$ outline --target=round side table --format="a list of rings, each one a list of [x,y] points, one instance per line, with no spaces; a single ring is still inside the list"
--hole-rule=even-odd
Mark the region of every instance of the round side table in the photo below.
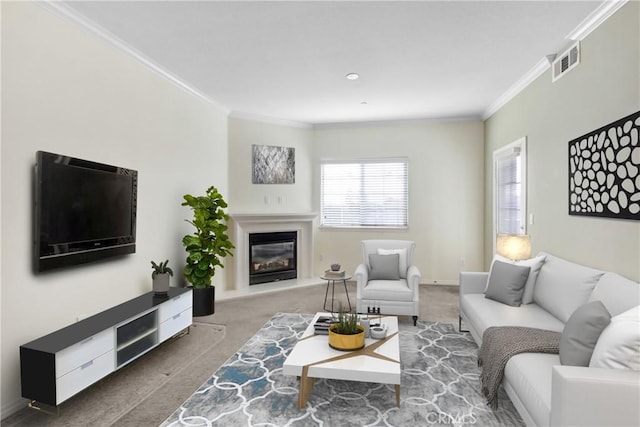
[[[327,287],[326,287],[324,303],[323,307],[325,311],[334,312],[334,299],[335,283],[342,281],[343,283],[349,307],[349,311],[353,310],[352,309],[346,284],[347,280],[351,279],[352,275],[346,275],[342,277],[328,277],[324,275],[321,275],[320,278],[327,281]],[[330,310],[327,306],[327,302],[328,292],[330,285],[332,289],[332,294],[331,305]]]

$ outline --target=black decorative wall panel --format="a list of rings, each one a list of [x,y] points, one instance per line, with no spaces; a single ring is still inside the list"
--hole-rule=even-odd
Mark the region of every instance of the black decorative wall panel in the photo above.
[[[572,140],[568,143],[569,173],[569,214],[624,219],[640,220],[640,111]]]

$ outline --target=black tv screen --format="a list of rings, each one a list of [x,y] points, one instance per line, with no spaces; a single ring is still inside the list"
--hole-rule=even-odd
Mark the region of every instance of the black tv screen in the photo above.
[[[36,160],[34,269],[38,272],[55,268],[91,262],[106,258],[135,252],[137,184],[137,174],[135,170],[94,162],[42,151],[38,151]]]

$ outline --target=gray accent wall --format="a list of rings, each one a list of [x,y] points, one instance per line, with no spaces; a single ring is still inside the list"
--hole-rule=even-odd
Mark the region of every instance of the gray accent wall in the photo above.
[[[493,253],[493,208],[492,155],[495,150],[524,136],[527,138],[528,162],[528,213],[534,215],[534,223],[527,228],[532,240],[533,252],[545,251],[570,260],[604,270],[616,272],[633,280],[640,280],[640,222],[636,221],[572,216],[568,216],[568,141],[640,110],[640,3],[633,1],[623,7],[581,42],[581,64],[552,84],[550,69],[485,122],[485,193],[484,228],[485,270],[489,266]]]

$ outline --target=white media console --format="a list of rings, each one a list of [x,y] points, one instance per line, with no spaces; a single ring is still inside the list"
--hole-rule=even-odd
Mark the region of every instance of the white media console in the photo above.
[[[97,381],[122,367],[188,327],[192,324],[192,290],[188,288],[170,288],[168,296],[158,296],[150,292],[23,345],[20,350],[22,396],[29,399],[33,402],[56,406]]]

